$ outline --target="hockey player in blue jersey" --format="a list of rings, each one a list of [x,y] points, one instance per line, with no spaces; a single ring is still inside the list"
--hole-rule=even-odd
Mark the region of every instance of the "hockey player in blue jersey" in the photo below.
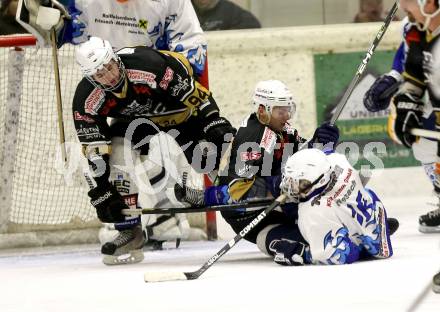
[[[301,233],[308,245],[303,255],[304,263],[317,264],[348,264],[362,259],[373,258],[389,258],[394,254],[390,238],[390,226],[387,220],[387,215],[384,205],[373,191],[364,187],[361,182],[358,172],[351,166],[344,155],[336,153],[326,154],[318,149],[304,149],[289,157],[284,168],[281,189],[292,200],[298,202],[298,225]]]

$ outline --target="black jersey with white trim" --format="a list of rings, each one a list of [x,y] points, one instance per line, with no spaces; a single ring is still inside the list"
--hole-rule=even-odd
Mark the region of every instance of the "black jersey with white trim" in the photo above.
[[[240,200],[243,196],[252,186],[256,177],[275,176],[281,174],[281,168],[282,162],[287,160],[287,157],[298,151],[299,145],[307,140],[298,135],[298,131],[287,125],[283,131],[275,131],[260,122],[257,117],[256,113],[252,113],[242,122],[232,143],[227,174],[220,174],[219,181],[221,185],[229,184],[229,194],[235,200]]]
[[[210,91],[196,81],[191,67],[187,59],[179,53],[164,51],[159,51],[146,47],[123,48],[117,52],[125,67],[127,79],[126,86],[119,94],[97,88],[85,78],[81,80],[75,92],[73,103],[73,118],[80,142],[85,145],[105,143],[110,145],[109,128],[107,122],[107,117],[120,118],[129,121],[136,118],[143,117],[147,118],[160,127],[166,128],[185,122],[192,115],[197,114],[202,117],[207,117],[219,113],[219,109]]]
[[[434,107],[439,108],[440,106],[440,98],[435,95],[439,93],[434,91],[434,88],[440,89],[440,85],[435,84],[432,78],[433,73],[432,71],[434,67],[433,62],[434,58],[433,51],[440,43],[438,34],[427,31],[419,31],[416,26],[412,26],[408,31],[405,37],[405,40],[408,48],[403,75],[405,81],[409,82],[423,90],[428,92],[430,101]]]

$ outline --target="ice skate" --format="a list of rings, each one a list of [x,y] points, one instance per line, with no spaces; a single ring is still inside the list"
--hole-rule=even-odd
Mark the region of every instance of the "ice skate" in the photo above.
[[[398,229],[400,224],[399,225],[399,221],[395,218],[388,217],[387,220],[388,227],[389,233],[390,236],[394,234]]]
[[[426,214],[419,217],[419,231],[423,233],[440,233],[440,208],[436,208],[438,209],[431,211]]]
[[[104,256],[103,260],[104,264],[109,265],[127,264],[134,263],[138,263],[144,259],[143,248],[144,242],[144,238],[142,228],[140,224],[132,228],[126,230],[120,231],[118,236],[112,241],[104,244],[101,249],[101,252]]]
[[[434,275],[433,279],[432,288],[435,293],[440,293],[440,272],[435,275]]]

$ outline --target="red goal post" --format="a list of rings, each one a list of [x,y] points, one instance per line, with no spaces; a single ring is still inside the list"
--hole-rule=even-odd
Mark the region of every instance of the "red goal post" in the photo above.
[[[35,38],[30,35],[0,36],[0,168],[2,184],[0,194],[0,248],[37,246],[58,244],[91,243],[98,242],[98,230],[101,225],[87,196],[88,186],[78,165],[81,161],[68,162],[64,168],[58,151],[59,147],[56,96],[51,48],[37,48]],[[71,105],[76,87],[82,76],[74,60],[74,46],[66,44],[58,52],[62,97],[64,108],[63,114],[66,142],[73,142],[66,145],[69,158],[78,157],[79,150],[71,113]],[[187,214],[191,225],[204,228],[208,234],[213,230],[205,227],[213,226],[211,215],[206,222],[206,214]]]

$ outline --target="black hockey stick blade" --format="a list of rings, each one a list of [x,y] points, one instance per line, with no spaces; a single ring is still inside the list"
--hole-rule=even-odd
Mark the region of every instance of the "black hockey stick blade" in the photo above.
[[[281,204],[286,200],[286,195],[282,194],[277,198],[265,209],[260,213],[244,228],[232,239],[226,244],[197,270],[192,272],[145,272],[144,277],[145,282],[159,282],[168,281],[189,280],[193,280],[198,278],[215,263],[225,254],[237,244],[245,235],[262,221],[267,215],[271,211]]]

